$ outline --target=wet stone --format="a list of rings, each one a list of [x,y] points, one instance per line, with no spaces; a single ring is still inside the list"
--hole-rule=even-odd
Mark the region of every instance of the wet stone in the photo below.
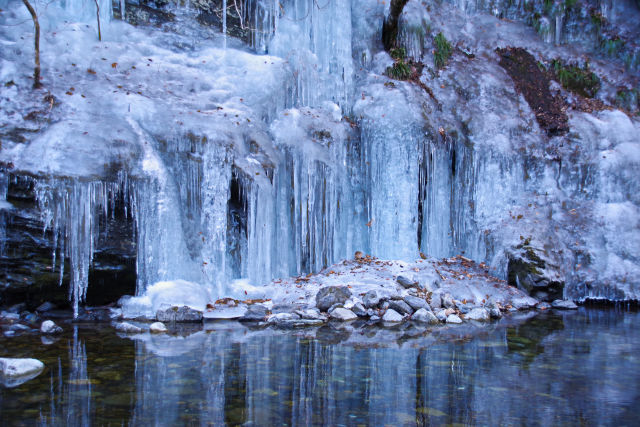
[[[477,307],[478,308],[474,308],[465,315],[465,318],[469,320],[482,321],[487,321],[491,318],[489,313],[485,308]]]
[[[317,308],[321,311],[326,311],[330,308],[336,304],[344,304],[351,296],[351,291],[345,286],[326,286],[328,287],[321,288],[316,295],[316,304]]]
[[[578,307],[573,301],[569,300],[556,300],[552,302],[552,307],[556,309],[570,310],[574,310],[578,308]]]
[[[156,313],[156,319],[160,322],[173,322],[196,323],[203,321],[203,312],[199,311],[187,306],[178,307],[174,306],[163,309],[159,309]]]
[[[352,311],[348,309],[342,307],[338,307],[331,312],[330,317],[332,319],[338,320],[341,321],[348,321],[357,319],[358,316]]]
[[[400,275],[396,278],[396,282],[402,286],[404,288],[410,288],[417,287],[418,283],[417,282],[406,277],[401,275]]]
[[[389,301],[389,309],[391,309],[399,313],[404,315],[405,314],[409,315],[413,313],[414,311],[407,303],[401,300],[391,300],[393,301]]]
[[[409,305],[409,306],[415,310],[424,309],[428,309],[430,312],[430,308],[427,302],[422,298],[417,297],[409,295],[404,298],[404,302]]]
[[[446,319],[446,323],[457,324],[461,324],[462,322],[462,321],[459,316],[458,316],[454,314],[450,314]]]
[[[265,306],[261,304],[254,304],[249,306],[245,314],[240,320],[245,321],[264,321],[265,319],[270,313],[269,309]]]
[[[42,324],[40,328],[40,332],[44,334],[58,334],[62,332],[62,328],[55,324],[53,321],[49,320],[45,320]]]
[[[381,319],[385,322],[402,322],[403,320],[403,316],[396,311],[394,309],[390,308],[385,313]]]
[[[411,318],[412,320],[420,323],[431,324],[436,324],[441,322],[438,319],[431,311],[424,308],[421,308],[414,313]]]

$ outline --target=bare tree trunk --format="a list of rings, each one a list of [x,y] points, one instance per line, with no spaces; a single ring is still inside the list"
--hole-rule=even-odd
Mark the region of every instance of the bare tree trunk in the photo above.
[[[35,29],[35,57],[34,78],[34,82],[33,87],[38,88],[42,86],[40,80],[40,51],[39,47],[40,35],[40,27],[36,11],[29,2],[28,0],[22,0],[32,17],[34,23]]]
[[[95,4],[96,4],[97,12],[96,11],[97,21],[98,33],[99,41],[101,41],[101,30],[100,19],[99,12],[100,14],[100,9],[99,5],[98,0],[94,0]]]

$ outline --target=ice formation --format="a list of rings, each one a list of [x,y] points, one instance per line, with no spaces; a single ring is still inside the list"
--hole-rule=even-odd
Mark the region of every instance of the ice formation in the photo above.
[[[230,284],[241,277],[258,287],[274,278],[315,272],[360,250],[380,258],[414,260],[421,251],[440,258],[458,254],[489,263],[497,275],[506,276],[509,250],[525,241],[561,262],[569,298],[638,299],[640,216],[637,181],[640,124],[620,111],[570,112],[570,134],[549,139],[541,131],[530,108],[496,60],[494,49],[516,43],[543,57],[570,57],[572,48],[584,53],[590,44],[577,42],[576,15],[545,11],[534,29],[554,36],[540,38],[532,28],[496,17],[526,22],[530,12],[511,2],[452,2],[456,7],[409,1],[399,19],[398,41],[409,58],[424,63],[419,84],[389,79],[384,71],[395,62],[381,49],[380,30],[389,5],[375,1],[247,0],[235,4],[242,28],[250,28],[245,45],[230,36],[226,12],[219,28],[197,26],[193,5],[167,5],[175,18],[162,31],[146,26],[135,27],[112,16],[114,8],[124,16],[125,2],[99,1],[103,42],[98,42],[94,2],[75,0],[53,5],[35,1],[43,28],[42,53],[44,91],[31,92],[32,24],[22,2],[4,0],[0,20],[1,126],[20,130],[20,138],[4,137],[0,159],[0,226],[13,205],[5,199],[11,177],[26,175],[33,180],[44,227],[54,238],[53,264],[62,278],[65,258],[71,269],[71,294],[76,312],[84,296],[101,219],[112,215],[117,200],[124,200],[126,216],[133,219],[137,251],[138,300],[129,302],[143,311],[151,309],[158,282],[172,282],[171,296],[181,284],[212,301],[241,292]],[[448,66],[439,71],[432,62],[433,37],[441,31],[456,48]],[[640,16],[630,4],[600,2],[602,13],[633,35],[619,9]],[[591,67],[604,76],[621,63],[596,60]],[[611,78],[605,91],[626,81]],[[233,7],[223,0],[223,10]]]

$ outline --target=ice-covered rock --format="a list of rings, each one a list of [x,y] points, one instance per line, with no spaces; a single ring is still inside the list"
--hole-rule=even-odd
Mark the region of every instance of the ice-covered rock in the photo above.
[[[40,360],[29,358],[0,358],[0,383],[6,387],[15,387],[29,380],[34,378],[40,374],[44,368],[44,364]]]
[[[41,333],[46,334],[57,334],[62,333],[63,329],[50,320],[46,320],[41,324],[40,331]]]
[[[451,314],[446,317],[446,323],[455,324],[461,324],[462,322],[462,321],[458,315],[454,314]]]
[[[161,322],[153,322],[149,327],[149,332],[157,334],[162,333],[166,333],[167,329],[165,325]]]

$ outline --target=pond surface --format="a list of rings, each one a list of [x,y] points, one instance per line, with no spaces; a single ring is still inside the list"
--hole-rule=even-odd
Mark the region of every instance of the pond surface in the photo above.
[[[0,338],[0,357],[36,357],[47,366],[38,377],[13,388],[0,387],[0,425],[244,425],[267,426],[309,425],[341,426],[426,425],[637,425],[640,421],[640,313],[605,309],[581,308],[578,312],[533,314],[518,318],[507,318],[484,327],[465,325],[427,330],[404,325],[392,330],[375,327],[361,329],[345,326],[289,331],[253,328],[235,323],[217,323],[199,331],[183,331],[175,335],[123,337],[107,326],[66,324],[63,336],[46,345],[36,333],[14,338]]]

